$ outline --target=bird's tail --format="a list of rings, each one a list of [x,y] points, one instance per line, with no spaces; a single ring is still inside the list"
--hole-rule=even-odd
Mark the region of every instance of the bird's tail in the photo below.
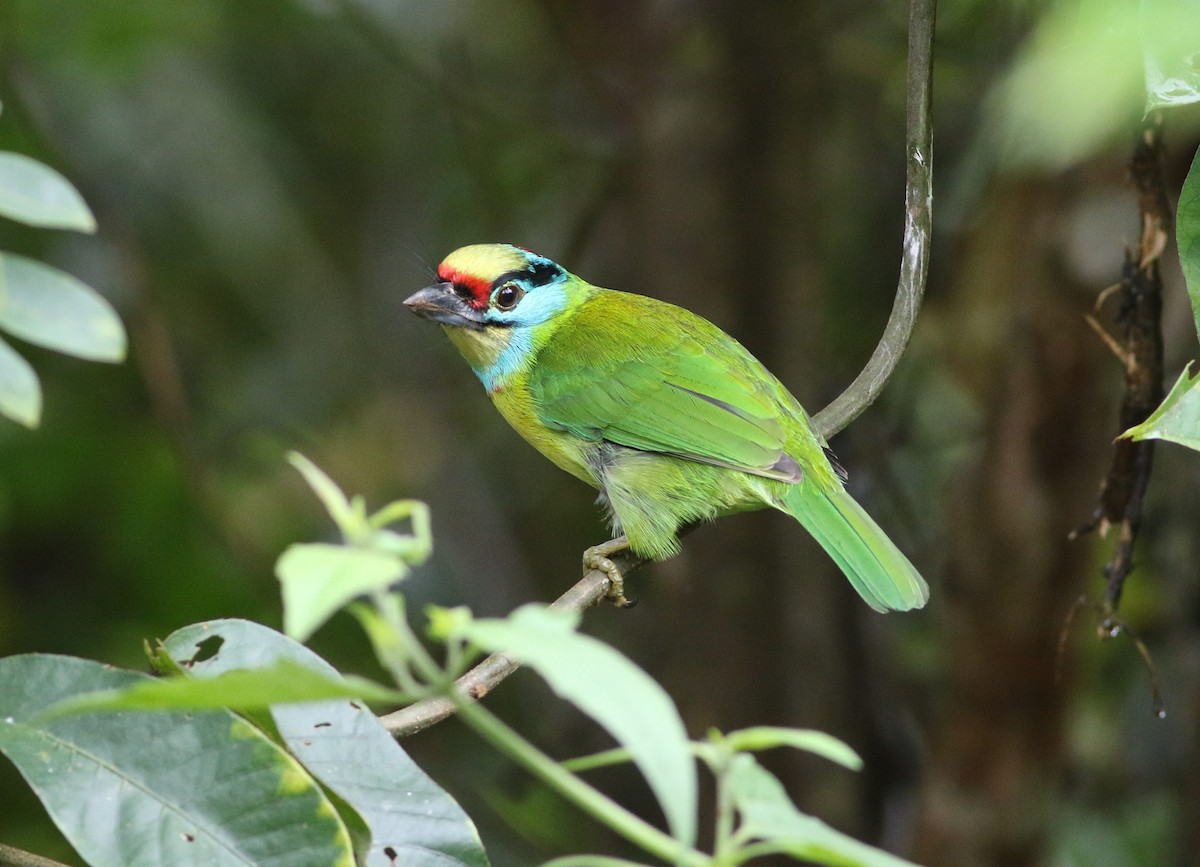
[[[841,486],[826,491],[807,481],[790,487],[784,502],[785,509],[807,529],[841,568],[862,598],[876,611],[908,610],[926,605],[929,593],[925,580],[873,520]]]

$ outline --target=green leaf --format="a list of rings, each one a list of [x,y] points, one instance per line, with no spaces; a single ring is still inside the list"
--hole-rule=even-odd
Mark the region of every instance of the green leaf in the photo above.
[[[532,604],[521,607],[506,619],[483,619],[460,625],[466,639],[488,650],[506,652],[538,672],[557,694],[573,703],[603,726],[621,744],[627,748],[656,796],[675,837],[690,847],[696,835],[697,776],[684,725],[671,699],[655,681],[615,649],[594,638],[575,632],[579,616]]]
[[[1141,21],[1147,100],[1147,111],[1158,108],[1183,105],[1200,101],[1200,0],[1141,0]]]
[[[859,841],[832,828],[820,820],[802,813],[792,804],[779,780],[759,765],[753,757],[745,753],[734,756],[727,773],[726,782],[741,819],[738,834],[762,841],[770,850],[799,859],[840,867],[913,867],[910,863]]]
[[[540,867],[648,867],[640,861],[627,861],[621,857],[608,857],[604,855],[565,855],[545,863]]]
[[[40,162],[25,155],[9,152],[0,152],[0,214],[32,226],[68,229],[91,233],[95,231],[96,223],[90,210],[76,189],[60,173]]]
[[[353,521],[353,512],[350,502],[343,492],[332,479],[304,455],[297,452],[288,452],[287,459],[301,474],[308,485],[322,502],[330,516],[345,536],[349,536],[348,530]]]
[[[1143,111],[1145,90],[1142,51],[1138,41],[1139,13],[1137,4],[1119,0],[1085,0],[1077,4],[1054,4],[1019,51],[1013,64],[988,99],[988,128],[984,139],[1000,149],[1002,160],[1060,170],[1127,131]]]
[[[758,751],[783,746],[793,747],[815,754],[853,770],[861,770],[862,760],[855,751],[839,739],[820,731],[779,727],[759,726],[731,732],[722,737],[732,750],[739,752]]]
[[[4,341],[0,339],[0,413],[30,428],[35,428],[39,424],[42,406],[42,395],[40,385],[36,374],[26,360]]]
[[[371,867],[393,867],[398,864],[414,867],[486,867],[488,862],[473,823],[452,798],[432,781],[404,752],[373,714],[356,702],[336,701],[271,707],[271,716],[287,745],[311,773],[356,811],[370,829],[372,843],[365,863]],[[307,648],[264,626],[242,620],[219,620],[182,628],[167,638],[163,647],[198,678],[220,677],[232,670],[275,666],[286,661],[304,666],[325,677],[337,677],[337,670]],[[199,648],[216,647],[216,652],[197,662],[191,662]],[[399,854],[394,862],[384,851],[390,848]]]
[[[1125,431],[1121,436],[1135,440],[1162,439],[1184,445],[1200,451],[1200,385],[1200,371],[1194,376],[1189,376],[1191,367],[1189,363],[1162,403],[1144,422]]]
[[[0,298],[0,329],[35,344],[88,360],[117,362],[125,358],[126,336],[119,318],[108,302],[90,287],[66,273],[22,256],[5,252],[0,258],[4,279],[4,294]]]
[[[0,749],[18,768],[63,833],[92,867],[155,867],[166,864],[258,865],[269,864],[354,867],[349,835],[331,803],[302,766],[252,726],[229,711],[178,713],[101,713],[45,719],[43,712],[53,704],[89,691],[122,688],[147,679],[142,675],[71,657],[31,654],[0,659]]]
[[[334,614],[357,596],[384,589],[407,575],[409,569],[396,555],[369,549],[322,543],[307,543],[291,545],[276,562],[276,574],[282,585],[285,633],[298,641],[304,641]]]
[[[1198,149],[1184,182],[1180,194],[1176,222],[1177,245],[1180,261],[1192,307],[1194,320],[1198,335],[1200,335],[1200,149]]]
[[[138,682],[121,689],[90,692],[49,709],[48,713],[54,715],[100,710],[228,709],[241,710],[261,709],[273,704],[317,701],[338,698],[397,704],[409,700],[407,696],[363,678],[326,675],[295,662],[284,660],[266,668],[230,670],[216,677],[202,680],[186,675]]]

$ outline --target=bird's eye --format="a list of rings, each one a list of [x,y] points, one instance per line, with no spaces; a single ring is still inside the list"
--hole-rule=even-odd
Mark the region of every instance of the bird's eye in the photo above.
[[[525,293],[516,283],[505,283],[497,292],[495,298],[495,306],[499,309],[505,311],[512,310],[519,302]]]

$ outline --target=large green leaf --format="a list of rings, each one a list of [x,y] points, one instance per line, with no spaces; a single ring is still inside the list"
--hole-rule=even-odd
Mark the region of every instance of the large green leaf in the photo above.
[[[86,693],[51,709],[56,714],[103,710],[218,709],[252,710],[264,709],[273,704],[307,702],[339,698],[391,703],[403,702],[407,696],[363,678],[323,674],[310,667],[286,660],[263,668],[231,670],[212,678],[202,679],[182,675],[137,682],[124,688]]]
[[[0,413],[30,428],[36,427],[40,420],[42,404],[42,395],[40,385],[36,374],[26,360],[4,341],[0,339]]]
[[[10,152],[0,152],[0,214],[27,224],[41,227],[71,229],[94,233],[96,226],[93,215],[76,189],[58,172],[42,163],[24,155]]]
[[[71,657],[31,654],[0,659],[0,749],[17,766],[66,837],[92,867],[160,867],[164,865],[280,865],[284,867],[354,865],[349,835],[328,798],[295,760],[247,722],[227,711],[180,713],[102,713],[49,717],[42,712],[56,703],[92,690],[121,688],[142,680],[146,676]]]
[[[841,867],[912,867],[911,863],[861,842],[832,828],[820,820],[802,813],[792,804],[779,780],[759,765],[753,757],[743,753],[733,757],[725,780],[741,819],[737,833],[759,841],[773,851],[806,861]]]
[[[1144,422],[1125,431],[1122,436],[1136,440],[1163,439],[1187,446],[1200,451],[1200,372],[1190,377],[1190,362],[1162,403]]]
[[[4,252],[0,257],[4,280],[4,292],[0,299],[0,329],[35,344],[88,360],[116,362],[125,358],[126,336],[119,318],[108,302],[90,287],[66,273],[22,256]]]
[[[356,811],[370,829],[371,843],[366,860],[367,867],[393,867],[400,864],[413,867],[486,867],[488,862],[473,823],[452,798],[432,781],[406,754],[368,709],[353,701],[324,701],[312,703],[272,706],[271,715],[280,735],[308,770]],[[178,663],[200,678],[221,676],[240,669],[270,667],[285,662],[297,663],[326,677],[338,677],[335,669],[307,648],[264,626],[242,620],[219,620],[182,628],[167,638],[163,646]],[[191,662],[200,647],[217,650],[202,661]]]
[[[1197,334],[1200,335],[1200,149],[1198,149],[1181,189],[1176,220],[1177,243],[1180,262],[1191,303]]]
[[[673,701],[655,681],[618,651],[597,639],[576,632],[579,616],[532,604],[521,607],[506,619],[446,618],[470,641],[489,650],[506,652],[541,674],[554,691],[594,718],[628,750],[656,796],[675,837],[690,847],[696,835],[697,773],[684,726]]]

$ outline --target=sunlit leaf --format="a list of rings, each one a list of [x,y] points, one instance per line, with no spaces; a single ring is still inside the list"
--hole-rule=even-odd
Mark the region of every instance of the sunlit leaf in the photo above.
[[[0,152],[0,215],[34,226],[94,232],[96,227],[93,215],[81,196],[70,182],[54,169],[25,155],[9,152]]]
[[[618,651],[597,639],[575,632],[579,615],[554,611],[539,605],[525,605],[505,619],[480,619],[460,626],[469,640],[488,650],[505,652],[532,668],[546,680],[553,690],[591,716],[628,750],[657,797],[675,837],[689,846],[696,839],[697,774],[683,723],[672,700],[657,683]]]
[[[1183,105],[1200,101],[1200,0],[1141,0],[1141,22],[1148,109]]]
[[[1149,108],[1196,101],[1200,79],[1200,0],[1144,0],[1141,4],[1124,0],[1086,0],[1051,5],[988,100],[987,141],[1004,161],[1059,170],[1099,148],[1129,137],[1138,121]]]
[[[320,543],[290,545],[276,563],[276,573],[282,587],[285,633],[298,641],[304,641],[330,617],[357,596],[384,589],[407,574],[408,568],[398,556],[387,552],[341,545]]]
[[[759,726],[735,731],[722,736],[725,742],[733,751],[752,752],[784,746],[803,750],[815,754],[853,770],[861,770],[862,760],[855,751],[839,739],[820,731],[766,726]]]
[[[1200,149],[1198,149],[1182,187],[1179,199],[1176,222],[1177,243],[1180,262],[1191,303],[1197,334],[1200,335]]]
[[[773,851],[803,860],[840,867],[913,867],[907,861],[863,843],[832,828],[817,818],[802,813],[793,805],[779,780],[759,765],[753,757],[745,753],[734,756],[727,774],[726,783],[740,817],[739,834],[771,845]]]
[[[1122,436],[1136,440],[1163,439],[1187,446],[1200,451],[1200,372],[1190,377],[1190,362],[1160,406],[1142,423],[1124,432]]]
[[[227,711],[98,713],[48,719],[42,715],[49,706],[89,691],[120,688],[145,680],[145,676],[70,657],[31,654],[0,659],[0,749],[16,765],[59,828],[92,867],[147,867],[170,864],[255,865],[268,864],[354,867],[349,834],[328,798],[298,762],[247,722]]]
[[[365,862],[368,867],[486,867],[488,862],[474,825],[458,804],[414,763],[369,710],[356,702],[334,700],[313,703],[272,706],[271,715],[283,741],[313,775],[354,809],[370,831],[371,843]],[[270,668],[288,662],[302,666],[325,678],[339,678],[335,669],[307,648],[262,625],[240,620],[218,620],[185,627],[165,639],[164,649],[197,678],[222,678],[240,669]],[[192,661],[205,648],[202,661]]]
[[[42,394],[37,375],[27,361],[5,342],[0,339],[0,413],[32,429],[39,424],[42,406]]]
[[[1139,12],[1137,3],[1114,3],[1091,0],[1082,4],[1055,4],[1044,16],[989,100],[989,139],[1005,161],[1054,169],[1066,166],[1119,135],[1127,136],[1144,108],[1143,59],[1138,37]]]
[[[88,360],[116,362],[125,358],[126,336],[120,319],[106,300],[90,287],[68,274],[26,257],[4,252],[0,257],[0,263],[4,276],[4,292],[0,299],[0,329],[35,344]]]
[[[290,452],[286,459],[299,471],[308,485],[322,502],[333,521],[345,534],[352,519],[352,511],[350,502],[340,488],[329,476],[307,457],[297,452]]]

